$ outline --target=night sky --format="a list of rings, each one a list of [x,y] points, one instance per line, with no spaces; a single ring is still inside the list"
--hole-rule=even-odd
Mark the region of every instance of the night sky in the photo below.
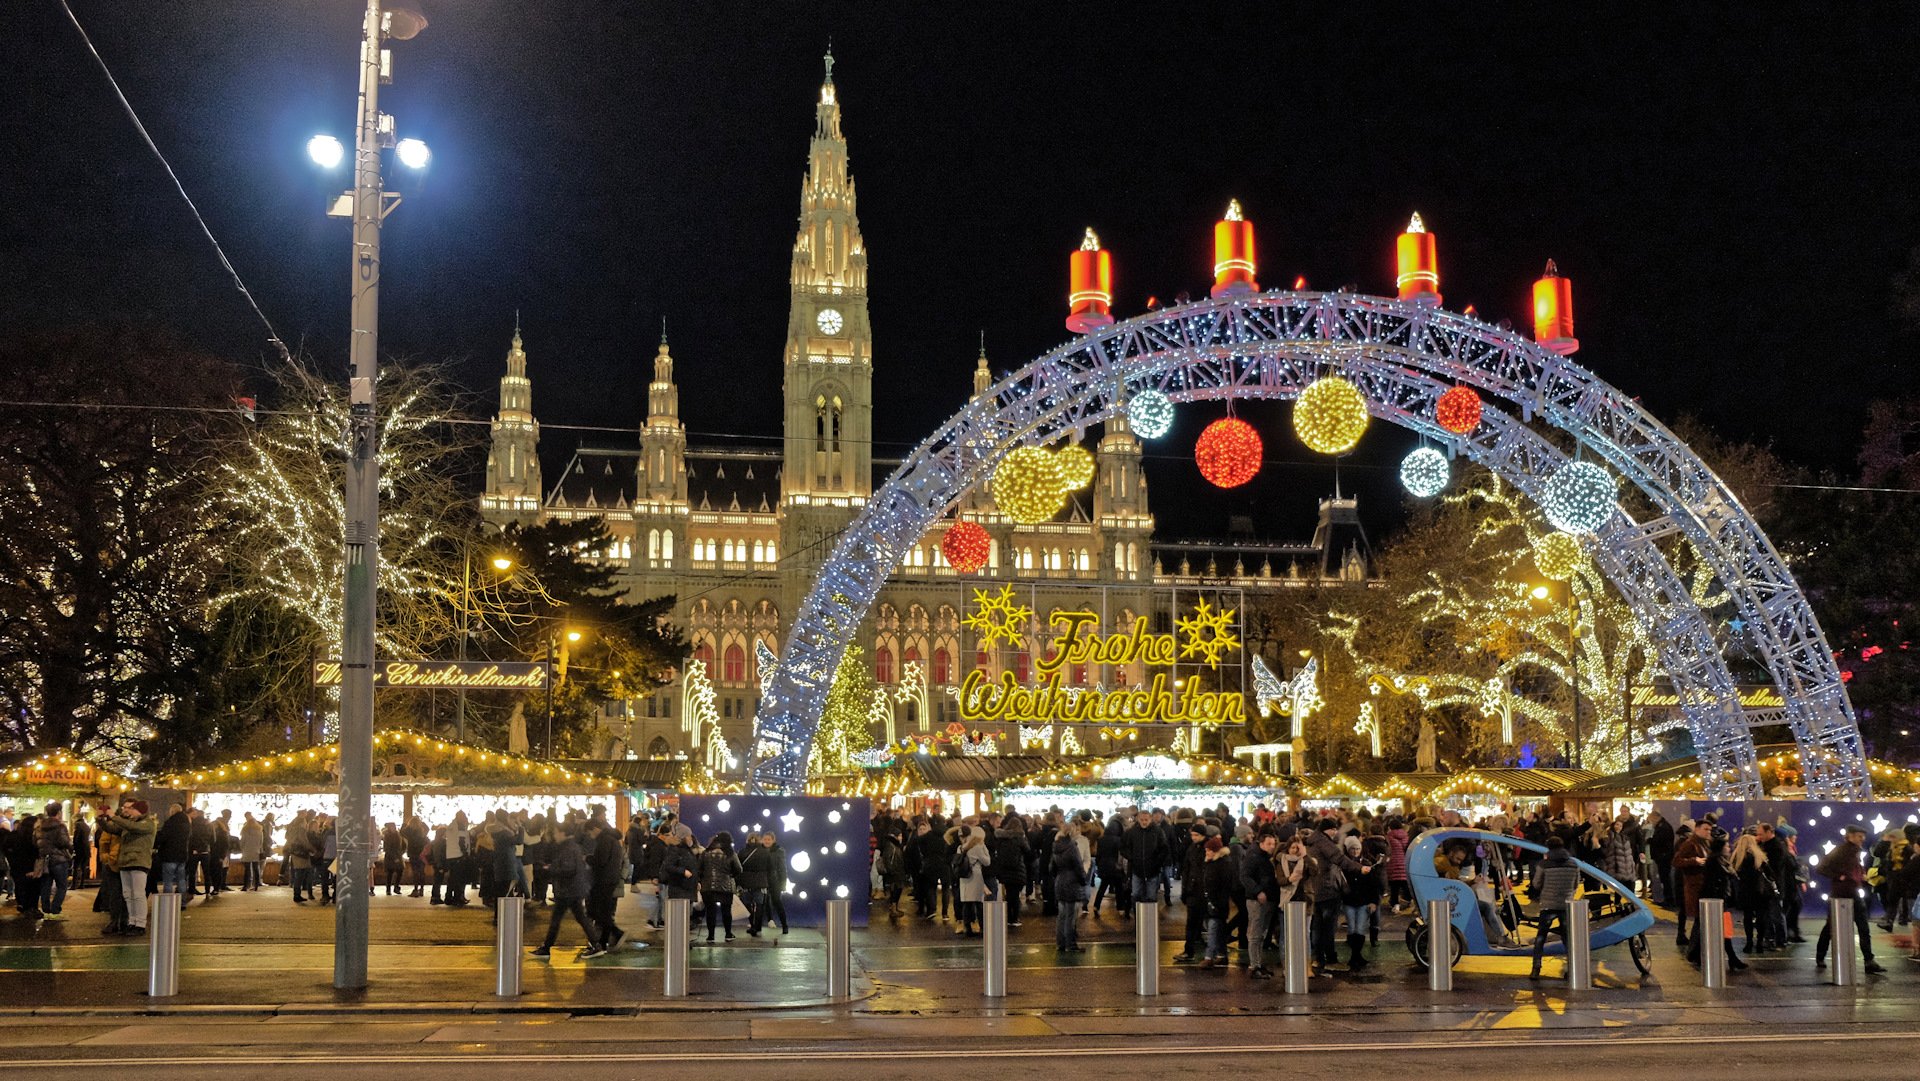
[[[1910,391],[1904,360],[1915,348],[1889,313],[1890,282],[1920,239],[1918,13],[1908,6],[1413,5],[1101,5],[427,2],[428,30],[395,46],[397,76],[382,104],[436,153],[425,177],[389,172],[405,201],[386,226],[383,353],[449,362],[487,415],[517,308],[521,311],[550,471],[581,436],[555,424],[637,426],[661,317],[668,320],[691,433],[776,436],[790,249],[822,55],[830,34],[871,269],[879,456],[901,453],[962,401],[982,329],[996,370],[1007,371],[1064,340],[1065,258],[1089,224],[1116,253],[1119,315],[1209,285],[1210,224],[1236,196],[1260,231],[1262,284],[1392,290],[1391,240],[1416,209],[1438,236],[1447,306],[1525,321],[1528,285],[1550,256],[1574,282],[1581,360],[1667,418],[1690,410],[1729,435],[1767,440],[1797,461],[1849,470],[1868,399]],[[359,11],[353,0],[133,4],[75,0],[75,9],[283,337],[345,370],[348,231],[320,211],[349,179],[310,166],[303,144],[321,130],[351,141]],[[31,0],[11,8],[1,52],[0,316],[8,325],[143,320],[252,365],[267,359],[265,336],[123,116],[56,2]],[[1332,467],[1297,445],[1276,405],[1240,410],[1267,425],[1270,468],[1238,493],[1196,497],[1188,449],[1210,407],[1192,406],[1149,466],[1164,536],[1221,533],[1226,511],[1254,509],[1262,535],[1304,538]],[[1398,516],[1389,471],[1410,437],[1377,426],[1346,471],[1379,528]]]

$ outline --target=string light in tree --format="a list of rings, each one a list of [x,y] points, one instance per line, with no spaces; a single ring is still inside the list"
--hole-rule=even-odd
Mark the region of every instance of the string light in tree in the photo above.
[[[1143,439],[1152,440],[1165,436],[1171,429],[1174,411],[1173,403],[1166,395],[1156,390],[1148,389],[1140,391],[1132,396],[1127,407],[1128,421],[1134,433]]]
[[[1043,448],[1027,446],[1015,449],[996,468],[991,481],[991,493],[999,509],[1021,524],[1038,524],[1054,517],[1065,507],[1067,492],[1060,477],[1056,456]]]
[[[1569,533],[1555,531],[1542,536],[1534,545],[1534,563],[1541,574],[1554,581],[1567,581],[1577,573],[1585,561],[1585,553],[1578,539]]]
[[[1246,483],[1259,471],[1262,462],[1263,444],[1258,434],[1249,424],[1234,417],[1226,417],[1209,424],[1196,442],[1194,454],[1197,465],[1205,479],[1221,488],[1234,488]]]
[[[1444,490],[1450,479],[1450,465],[1442,453],[1432,447],[1420,447],[1409,454],[1402,462],[1399,473],[1402,484],[1409,493],[1420,498],[1431,498]]]
[[[1054,457],[1056,472],[1064,489],[1068,491],[1079,491],[1091,484],[1096,474],[1096,464],[1093,455],[1077,443],[1069,443],[1055,452]]]
[[[1442,394],[1435,402],[1434,413],[1436,422],[1447,431],[1461,435],[1469,434],[1480,424],[1483,412],[1483,403],[1478,394],[1469,387],[1455,386]]]
[[[1326,376],[1317,380],[1301,392],[1293,411],[1293,422],[1297,435],[1308,448],[1324,454],[1340,454],[1351,450],[1361,438],[1369,422],[1366,400],[1357,387],[1347,379],[1336,376]]]
[[[950,526],[941,540],[941,551],[947,562],[963,575],[977,572],[987,564],[991,551],[991,539],[986,530],[974,522],[961,520]]]
[[[1617,493],[1614,481],[1604,468],[1587,461],[1575,461],[1565,465],[1549,478],[1543,488],[1540,504],[1547,519],[1556,529],[1575,534],[1591,534],[1601,528],[1617,509]]]

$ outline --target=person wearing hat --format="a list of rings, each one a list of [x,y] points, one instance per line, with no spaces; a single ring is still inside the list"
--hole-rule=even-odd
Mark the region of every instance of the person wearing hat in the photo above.
[[[127,909],[127,934],[137,936],[146,934],[148,908],[146,888],[148,875],[152,865],[158,823],[143,800],[126,800],[114,816],[101,816],[98,821],[99,828],[118,837],[120,841],[117,860],[122,889]]]
[[[1208,907],[1206,954],[1200,968],[1223,968],[1227,966],[1227,923],[1230,915],[1233,883],[1238,873],[1230,856],[1230,850],[1221,836],[1208,836],[1203,845],[1202,886]]]
[[[1830,896],[1851,898],[1856,902],[1854,923],[1865,964],[1864,971],[1872,975],[1886,971],[1874,959],[1869,924],[1860,901],[1865,884],[1861,847],[1866,835],[1866,828],[1856,823],[1845,826],[1843,842],[1828,853],[1816,868],[1817,873],[1830,880]],[[1825,969],[1828,949],[1833,939],[1831,921],[1822,930],[1816,945],[1816,969]]]

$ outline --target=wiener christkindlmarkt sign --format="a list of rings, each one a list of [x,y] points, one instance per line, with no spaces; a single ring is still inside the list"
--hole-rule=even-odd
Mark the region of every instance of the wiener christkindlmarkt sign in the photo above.
[[[1183,662],[1216,670],[1242,648],[1235,630],[1235,611],[1200,600],[1188,616],[1175,619],[1178,635],[1150,633],[1144,615],[1123,633],[1099,634],[1100,615],[1090,610],[1056,611],[1047,620],[1051,636],[1044,648],[1034,650],[1037,683],[1025,684],[1010,670],[995,679],[978,668],[966,675],[959,692],[960,717],[965,723],[1126,723],[1217,726],[1246,724],[1244,695],[1238,690],[1222,691],[1203,688],[1199,678],[1177,679],[1172,669]],[[1024,641],[1033,610],[1016,603],[1010,586],[995,593],[974,589],[972,610],[962,622],[977,633],[981,650],[1003,643],[1016,647]],[[1137,665],[1148,673],[1140,686],[1113,688],[1069,682],[1066,675],[1094,666]]]
[[[374,687],[379,688],[412,689],[469,689],[541,690],[546,686],[548,667],[544,662],[450,661],[415,661],[390,660],[376,662],[374,669]],[[314,672],[315,683],[319,686],[339,686],[342,681],[342,662],[333,660],[316,662]]]

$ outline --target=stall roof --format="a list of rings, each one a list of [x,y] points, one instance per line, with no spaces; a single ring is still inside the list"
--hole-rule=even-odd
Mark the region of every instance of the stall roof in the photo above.
[[[617,780],[594,772],[577,770],[566,763],[543,761],[404,729],[388,729],[373,734],[373,786],[376,791],[589,792],[611,791],[620,787]],[[338,744],[325,744],[181,772],[150,780],[168,788],[198,792],[275,790],[290,791],[324,791],[338,788]]]
[[[1591,780],[1568,792],[1573,796],[1599,798],[1683,796],[1702,789],[1697,757],[1689,756]],[[1798,788],[1800,759],[1798,747],[1792,743],[1775,743],[1757,746],[1756,753],[1764,787],[1771,790],[1777,787]],[[1868,759],[1869,774],[1875,785],[1901,797],[1920,790],[1920,772],[1877,759]]]
[[[678,791],[688,772],[689,762],[682,760],[579,760],[565,763],[573,769],[599,774],[619,781],[624,788],[663,791]]]

